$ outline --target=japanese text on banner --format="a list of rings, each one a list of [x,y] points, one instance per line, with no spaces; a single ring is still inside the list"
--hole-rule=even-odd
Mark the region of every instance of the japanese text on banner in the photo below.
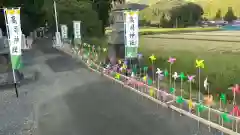
[[[67,25],[61,25],[61,31],[62,37],[63,39],[67,39],[68,37],[68,29]]]
[[[21,31],[20,16],[20,9],[5,9],[7,25],[7,28],[9,32],[9,36],[10,50],[10,54],[13,55],[21,55],[21,37],[22,33]]]
[[[139,39],[138,34],[138,11],[129,11],[131,12],[126,12],[125,30],[126,44],[127,47],[138,47],[139,42],[138,39],[139,41],[138,37]]]
[[[80,21],[75,21],[73,22],[74,30],[74,38],[76,39],[80,39],[81,37],[81,25],[80,27],[81,23]]]

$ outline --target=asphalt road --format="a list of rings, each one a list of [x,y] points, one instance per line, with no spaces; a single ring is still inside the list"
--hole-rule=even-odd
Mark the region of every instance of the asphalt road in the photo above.
[[[197,122],[168,109],[162,107],[149,100],[142,97],[99,75],[90,71],[81,63],[75,60],[69,56],[50,47],[51,43],[49,39],[44,39],[36,42],[34,49],[25,56],[28,62],[27,66],[37,69],[40,74],[37,81],[25,85],[20,88],[20,99],[15,99],[13,91],[2,91],[0,94],[11,93],[10,96],[6,96],[0,100],[0,126],[4,125],[4,121],[13,121],[21,126],[15,127],[10,124],[4,127],[0,131],[0,135],[11,134],[16,130],[16,134],[20,134],[19,130],[29,129],[27,130],[35,129],[33,134],[40,135],[192,135],[197,132]],[[2,111],[1,103],[8,99],[14,103],[6,105],[4,109],[18,107],[13,111]],[[200,125],[200,134],[205,135],[210,135],[206,126]],[[30,119],[30,124],[21,123],[26,119]],[[26,135],[31,131],[22,133]],[[16,122],[19,118],[20,120]]]

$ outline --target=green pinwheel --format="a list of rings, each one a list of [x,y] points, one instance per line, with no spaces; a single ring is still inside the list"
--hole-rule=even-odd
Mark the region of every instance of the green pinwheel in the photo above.
[[[165,77],[169,75],[169,72],[165,69],[164,71],[164,75]]]
[[[175,92],[175,88],[171,87],[173,88],[170,88],[170,93],[174,93]]]
[[[177,103],[182,104],[184,101],[183,97],[181,96],[177,96],[176,101]]]
[[[143,68],[144,72],[147,72],[148,68],[149,67],[145,66]]]
[[[221,114],[221,118],[222,118],[224,122],[228,122],[228,123],[233,121],[229,118],[229,117],[227,113],[225,113],[225,112]]]
[[[135,75],[137,72],[137,68],[135,67],[134,68],[133,66],[132,71]]]
[[[184,80],[186,77],[182,71],[180,74],[181,75],[179,75],[181,80]]]
[[[148,85],[152,85],[153,82],[152,79],[148,79],[147,83]]]
[[[221,101],[226,104],[227,100],[226,99],[226,94],[222,93],[221,92],[220,99]]]
[[[200,103],[196,105],[196,106],[198,112],[202,112],[207,109],[206,108],[203,104],[202,104]]]

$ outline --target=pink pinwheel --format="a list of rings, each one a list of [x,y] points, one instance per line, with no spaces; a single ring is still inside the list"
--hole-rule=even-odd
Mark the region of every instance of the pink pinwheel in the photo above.
[[[240,111],[238,107],[239,106],[234,106],[233,110],[230,112],[230,114],[238,117],[240,116]]]
[[[134,85],[136,81],[135,79],[131,78],[129,78],[126,83],[128,85]]]
[[[235,93],[233,92],[237,93],[240,93],[240,88],[238,84],[237,84],[233,87],[232,88],[232,92]]]
[[[176,58],[170,57],[168,60],[169,63],[173,64],[176,60]]]
[[[130,73],[133,71],[131,69],[127,69],[127,73],[131,74]]]
[[[188,81],[191,82],[193,82],[195,77],[195,75],[191,75],[189,76],[188,74],[187,78],[188,76]]]
[[[235,86],[228,88],[232,90],[233,94],[233,105],[237,104],[236,103],[236,94],[240,93],[240,88],[238,84],[235,84]]]
[[[140,81],[137,81],[135,82],[138,87],[140,87],[144,86],[144,83]]]

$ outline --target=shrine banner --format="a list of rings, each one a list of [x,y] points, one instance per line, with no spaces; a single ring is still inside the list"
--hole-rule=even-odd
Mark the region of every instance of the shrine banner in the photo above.
[[[128,11],[126,12],[125,13],[125,58],[136,58],[137,56],[139,43],[139,39],[138,30],[139,32],[138,23],[138,11]]]
[[[68,37],[68,29],[67,25],[63,25],[62,23],[61,28],[61,33],[62,39],[67,39]]]
[[[22,65],[21,58],[22,50],[21,52],[22,35],[20,19],[20,8],[13,9],[9,9],[5,8],[4,11],[6,26],[8,34],[9,47],[10,51],[12,67],[14,69],[19,69],[21,66]]]

